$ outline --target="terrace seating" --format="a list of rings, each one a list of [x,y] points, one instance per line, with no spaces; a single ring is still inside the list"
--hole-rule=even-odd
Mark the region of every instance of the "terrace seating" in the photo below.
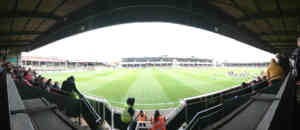
[[[258,90],[263,87],[260,86],[266,86],[267,83],[265,82],[260,82],[253,86],[245,87],[247,88],[238,87],[224,91],[225,92],[219,93],[218,92],[214,95],[211,95],[202,99],[198,98],[187,101],[187,103],[190,103],[191,105],[186,106],[190,108],[187,109],[188,114],[193,116],[188,116],[187,120],[186,121],[190,122],[196,113],[199,113],[199,109],[201,112],[219,105],[222,104],[223,109],[222,112],[223,114],[228,112],[244,103],[247,99],[248,98],[242,98],[243,95],[251,94],[253,90]],[[206,113],[203,113],[197,116],[200,116]]]
[[[198,129],[209,130],[213,129],[228,130],[243,129],[243,130],[266,129],[283,129],[285,128],[290,129],[294,129],[291,116],[293,113],[293,100],[291,100],[293,97],[291,93],[294,87],[289,85],[289,84],[293,83],[288,76],[285,81],[280,88],[281,89],[274,94],[270,93],[265,93],[265,90],[271,89],[273,88],[266,87],[262,89],[258,93],[254,95],[250,93],[246,93],[242,96],[234,97],[230,100],[224,101],[220,110],[213,107],[209,109],[215,109],[214,111],[208,114],[204,114],[205,110],[198,112],[197,114],[189,124],[187,128],[189,130],[200,130]],[[243,93],[247,90],[242,90],[239,92]],[[288,127],[283,125],[281,124],[288,124]],[[289,107],[284,107],[284,105],[289,105]],[[259,86],[254,89],[260,88]]]
[[[83,116],[85,120],[89,125],[92,129],[100,126],[98,125],[101,124],[102,120],[98,120],[99,118],[95,113],[87,101],[83,99],[79,100],[74,99],[71,97],[65,92],[60,90],[56,90],[55,92],[49,92],[41,88],[33,86],[32,87],[24,86],[18,82],[15,83],[17,83],[17,87],[23,100],[29,99],[42,98],[42,97],[46,99],[52,103],[56,104],[59,109],[66,112],[66,115],[73,117],[74,116]]]
[[[56,105],[53,105],[49,103],[46,99],[38,99],[22,100],[10,75],[6,75],[7,78],[1,78],[1,80],[5,79],[7,84],[7,91],[9,107],[10,126],[12,130],[45,130],[62,129],[66,130],[70,129],[77,130],[85,130],[86,128],[81,127],[71,122],[64,114],[59,111],[58,110]]]

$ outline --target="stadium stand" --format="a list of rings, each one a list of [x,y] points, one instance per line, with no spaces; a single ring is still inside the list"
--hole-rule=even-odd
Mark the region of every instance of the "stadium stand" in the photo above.
[[[251,85],[247,86],[243,85],[231,88],[226,90],[196,97],[184,99],[182,104],[171,116],[167,118],[167,129],[179,129],[185,123],[187,124],[186,129],[196,129],[209,128],[211,124],[217,123],[224,120],[222,125],[216,125],[219,127],[229,122],[226,119],[230,120],[240,114],[244,110],[254,108],[247,108],[251,106],[256,106],[253,100],[259,100],[263,99],[263,101],[271,99],[268,97],[256,97],[250,96],[266,88],[268,82],[264,81],[261,81],[252,86]],[[67,93],[60,90],[52,91],[48,91],[39,87],[34,86],[30,87],[20,82],[21,80],[16,79],[15,81],[19,92],[26,106],[33,106],[26,104],[30,104],[34,101],[40,105],[44,103],[44,107],[51,110],[57,107],[51,105],[46,101],[56,104],[59,110],[66,111],[74,115],[83,116],[88,123],[90,128],[94,129],[99,126],[100,122],[106,121],[112,128],[121,128],[122,124],[121,119],[121,114],[114,111],[110,105],[105,101],[89,97],[87,101],[80,93],[81,100],[77,100],[70,97]],[[133,130],[136,125],[136,120],[130,126]],[[267,109],[270,102],[263,108]],[[14,86],[14,82],[11,82],[10,86]],[[261,115],[267,111],[264,111],[257,115]],[[35,118],[29,115],[30,118]],[[57,111],[53,113],[60,112]],[[258,120],[256,124],[258,124]]]
[[[127,68],[129,67],[133,68],[142,67],[140,68],[149,67],[209,67],[213,66],[213,60],[211,59],[202,59],[194,57],[188,58],[183,58],[169,57],[163,56],[161,57],[151,57],[133,58],[122,58],[122,59],[119,66]]]
[[[18,57],[22,51],[30,51],[62,38],[101,27],[122,23],[142,21],[165,21],[184,24],[204,29],[227,36],[272,53],[279,52],[291,53],[293,49],[298,48],[294,44],[299,33],[299,0],[279,1],[280,0],[266,1],[249,0],[245,1],[229,0],[215,0],[211,1],[207,0],[191,0],[181,1],[171,0],[161,1],[145,0],[141,1],[137,0],[116,0],[112,1],[100,0],[76,0],[72,1],[64,0],[33,1],[3,0],[0,5],[1,12],[0,37],[1,35],[0,50],[0,58],[4,60],[8,59],[14,61],[18,62]],[[201,124],[217,124],[212,126],[217,129],[253,129],[264,130],[269,129],[274,130],[281,129],[293,130],[295,125],[296,117],[294,112],[295,98],[295,89],[299,89],[293,76],[289,76],[274,97],[274,94],[251,97],[242,105],[235,109],[232,115],[228,115],[220,122],[214,122],[213,117],[218,115],[218,104],[215,107],[218,98],[208,98],[204,100],[212,99],[212,103],[208,109],[203,108],[203,114],[194,114],[192,120],[191,124],[200,122],[199,128],[206,127]],[[35,129],[29,119],[30,115],[23,113],[13,114],[9,112],[17,110],[13,106],[27,109],[24,101],[19,98],[18,93],[6,72],[1,75],[0,84],[1,82],[1,105],[4,111],[1,111],[1,117],[10,120],[0,122],[10,129],[14,129],[20,127],[27,129]],[[168,126],[177,130],[183,119],[184,122],[187,108],[185,103],[178,111],[174,118],[170,118]],[[117,119],[120,117],[108,108],[103,113],[108,119],[111,115],[111,126],[118,125]],[[45,91],[37,88],[36,93],[42,93]],[[255,119],[253,122],[239,119],[248,119]],[[240,104],[235,102],[227,102],[223,101],[225,103]],[[59,94],[54,95],[50,94],[49,99]],[[62,98],[51,101],[51,103],[56,102]],[[229,97],[236,97],[231,92]],[[19,88],[26,87],[20,84]],[[198,125],[189,125],[197,128]],[[35,88],[29,88],[29,92]],[[103,103],[97,101],[97,105]],[[254,113],[257,109],[262,110]],[[242,102],[241,98],[236,99]],[[38,99],[35,101],[40,101],[43,99]],[[261,89],[260,86],[255,89]],[[294,72],[298,72],[296,68]],[[210,110],[215,112],[210,113]]]
[[[41,71],[52,71],[50,72],[57,71],[69,71],[74,70],[78,71],[87,70],[95,70],[96,68],[106,66],[104,63],[96,60],[87,59],[81,60],[66,60],[55,57],[47,57],[29,56],[22,56],[21,59],[22,66],[26,68],[31,68],[36,71],[40,72]]]

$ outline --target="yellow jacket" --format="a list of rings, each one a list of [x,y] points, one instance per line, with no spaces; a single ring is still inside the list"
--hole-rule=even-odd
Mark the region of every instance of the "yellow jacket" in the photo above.
[[[266,73],[265,73],[267,77],[267,78],[269,81],[282,78],[283,74],[284,74],[284,70],[283,69],[280,65],[275,62],[275,60],[272,60],[267,69]]]

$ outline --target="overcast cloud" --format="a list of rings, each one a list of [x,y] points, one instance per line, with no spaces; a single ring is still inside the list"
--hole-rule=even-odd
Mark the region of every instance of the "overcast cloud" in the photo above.
[[[227,37],[222,36],[215,33],[197,28],[182,25],[167,23],[151,22],[153,23],[134,23],[117,25],[98,29],[83,33],[60,40],[35,50],[28,53],[24,53],[23,55],[57,57],[67,59],[94,59],[106,62],[114,61],[126,57],[149,57],[165,55],[172,57],[189,57],[193,56],[201,58],[212,58],[219,61],[223,61],[225,60],[235,62],[259,62],[270,61],[270,58],[274,57],[273,54],[266,52],[250,46]]]

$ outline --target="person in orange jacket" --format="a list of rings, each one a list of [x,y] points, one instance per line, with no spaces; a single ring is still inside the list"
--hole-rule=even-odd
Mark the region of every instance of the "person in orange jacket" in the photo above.
[[[139,124],[140,126],[144,126],[145,127],[146,126],[145,121],[147,120],[147,116],[145,112],[143,110],[139,110],[141,111],[138,113],[138,118]]]
[[[151,117],[151,123],[153,127],[152,130],[166,130],[166,120],[164,116],[160,115],[159,111],[157,109],[154,114],[155,115]]]

